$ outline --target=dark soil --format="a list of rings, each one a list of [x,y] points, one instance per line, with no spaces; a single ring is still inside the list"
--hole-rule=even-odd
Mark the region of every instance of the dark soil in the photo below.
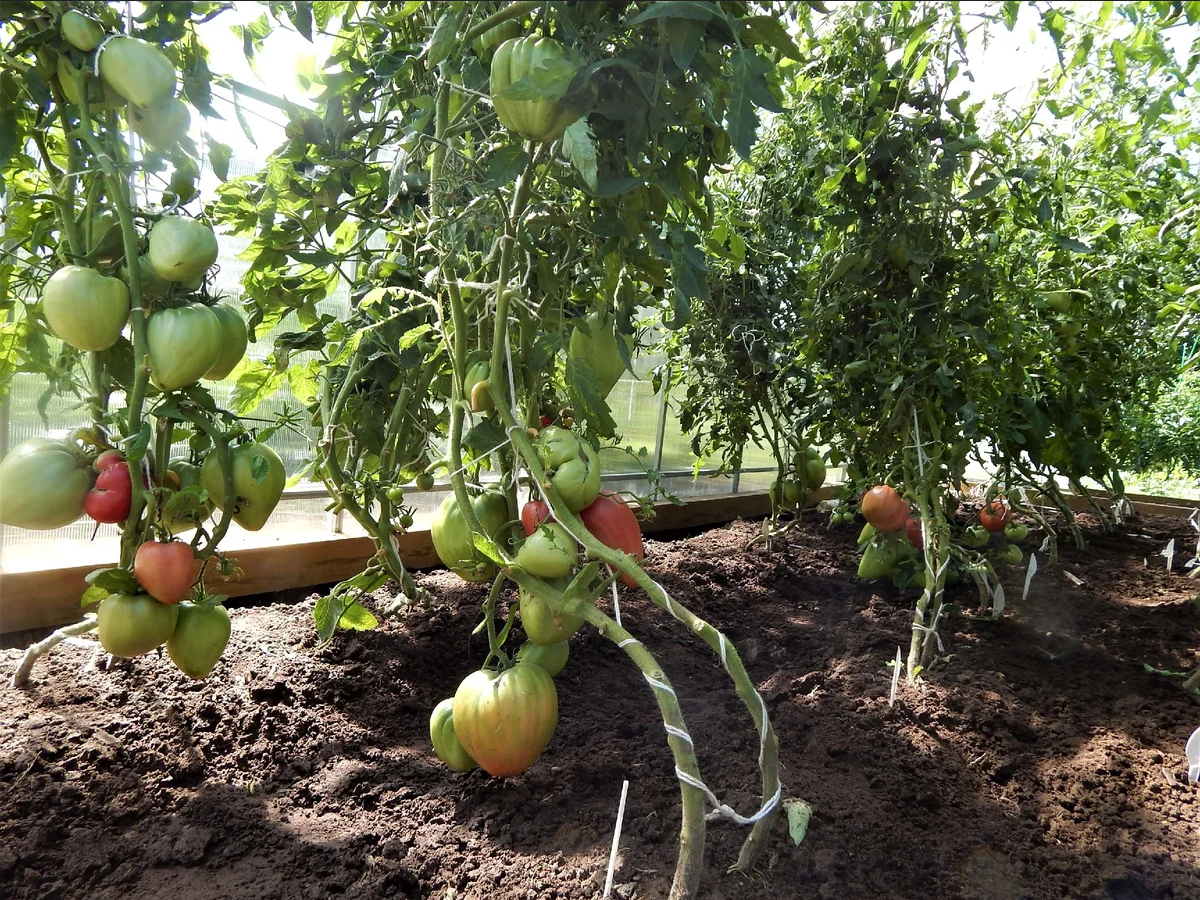
[[[421,577],[437,603],[370,633],[339,637],[327,649],[316,650],[309,602],[264,602],[234,609],[234,643],[209,680],[193,684],[157,654],[98,672],[90,647],[64,646],[40,663],[28,690],[0,692],[0,896],[46,900],[247,900],[308,897],[562,900],[600,897],[622,779],[631,781],[615,896],[665,898],[676,855],[679,791],[650,689],[619,650],[593,632],[577,635],[558,686],[562,716],[552,745],[526,775],[508,780],[450,773],[430,751],[427,714],[484,656],[485,640],[472,636],[483,591],[442,572]],[[781,821],[754,877],[727,873],[745,831],[727,822],[710,825],[702,897],[966,900],[1200,898],[1200,801],[1187,781],[1183,747],[1200,714],[1175,677],[1146,670],[1186,671],[1195,661],[1195,582],[1167,573],[1159,552],[1171,536],[1182,546],[1195,538],[1183,520],[1149,519],[1131,527],[1148,538],[1091,534],[1089,551],[1065,550],[1062,566],[1043,566],[1026,601],[1019,600],[1024,569],[1008,578],[1009,611],[1001,622],[974,616],[975,587],[957,587],[958,610],[943,621],[947,658],[889,708],[890,660],[908,639],[912,595],[855,580],[853,528],[798,530],[772,553],[741,551],[758,526],[741,522],[674,542],[648,541],[649,565],[670,592],[735,640],[779,730],[785,796],[804,798],[815,810],[808,837],[796,848]],[[756,738],[746,713],[712,654],[661,611],[629,592],[622,604],[625,622],[656,653],[680,694],[706,780],[724,801],[746,814],[757,808]],[[0,651],[0,676],[9,676],[19,654]]]

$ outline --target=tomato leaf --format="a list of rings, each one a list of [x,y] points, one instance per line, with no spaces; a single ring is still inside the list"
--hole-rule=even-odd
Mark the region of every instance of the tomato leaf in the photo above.
[[[513,182],[527,164],[528,156],[521,145],[515,144],[507,144],[489,156],[483,187],[493,189]]]
[[[795,42],[779,18],[767,15],[751,16],[744,20],[746,27],[748,43],[765,44],[773,47],[785,56],[798,61],[802,61],[802,56]]]
[[[675,63],[682,70],[687,71],[702,43],[705,32],[705,24],[698,20],[684,18],[668,19],[667,34],[671,56]]]
[[[114,567],[95,570],[84,577],[85,581],[89,586],[89,590],[94,588],[105,592],[105,596],[114,593],[137,593],[140,589],[139,583],[133,573],[124,568]]]
[[[782,802],[787,816],[789,834],[795,845],[799,846],[806,836],[812,813],[812,807],[803,801],[796,799],[787,799]]]
[[[222,182],[227,181],[229,176],[229,167],[232,157],[232,148],[228,145],[216,140],[211,135],[206,133],[205,138],[209,145],[209,151],[208,156],[214,172]]]
[[[364,631],[371,630],[377,627],[379,623],[376,617],[356,600],[344,609],[338,620],[338,627],[345,630]]]
[[[690,19],[706,23],[712,19],[716,11],[713,4],[697,2],[690,0],[659,0],[631,19],[627,21],[626,26],[631,27],[656,19],[665,18],[677,18]]]
[[[494,95],[501,99],[537,101],[558,101],[570,85],[579,69],[578,65],[565,59],[547,60],[530,74],[508,85]]]
[[[562,142],[563,153],[574,165],[586,185],[594,192],[598,187],[598,165],[594,138],[586,118],[579,118],[564,131]]]
[[[463,439],[463,444],[475,452],[477,456],[485,455],[507,441],[507,435],[501,427],[489,419],[483,419],[467,432]]]
[[[743,159],[749,161],[752,149],[757,140],[759,121],[756,109],[760,107],[772,112],[783,112],[783,108],[772,94],[766,78],[767,65],[754,51],[742,49],[731,55],[732,70],[731,87],[726,114],[726,122],[734,148]]]
[[[454,46],[458,23],[457,11],[452,4],[447,4],[447,8],[438,20],[426,49],[426,64],[431,70],[448,57]]]
[[[108,596],[110,592],[102,588],[94,586],[89,586],[83,593],[81,597],[81,609],[103,601]]]
[[[260,360],[244,360],[237,366],[240,370],[230,401],[233,411],[242,416],[249,415],[281,388],[285,381],[286,373],[278,371],[275,366],[269,366]]]
[[[1061,235],[1054,235],[1053,238],[1054,243],[1061,248],[1080,254],[1092,254],[1094,251],[1092,247],[1078,240]]]

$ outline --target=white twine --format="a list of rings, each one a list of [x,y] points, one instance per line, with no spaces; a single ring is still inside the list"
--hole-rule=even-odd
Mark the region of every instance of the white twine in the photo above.
[[[611,590],[613,603],[614,617],[616,622],[619,627],[623,627],[622,623],[618,591],[616,582],[614,581],[611,585]]]
[[[943,607],[939,607],[931,625],[927,626],[920,622],[914,621],[912,625],[912,630],[923,633],[927,635],[932,635],[935,639],[940,653],[944,653],[945,649],[942,639],[937,629]],[[924,620],[924,611],[917,609],[916,614],[920,619]]]
[[[618,642],[618,647],[623,649],[626,646],[635,644],[640,645],[641,642],[634,638],[630,637]]]

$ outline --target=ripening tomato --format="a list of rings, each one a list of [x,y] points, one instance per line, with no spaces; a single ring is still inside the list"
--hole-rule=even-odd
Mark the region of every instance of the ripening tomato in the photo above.
[[[179,542],[164,543],[149,541],[140,545],[135,553],[134,573],[144,590],[161,603],[171,605],[179,603],[189,591],[196,578],[198,567],[198,561],[190,544]]]
[[[1011,512],[1006,502],[997,499],[988,504],[980,513],[980,522],[987,531],[994,533],[1002,531],[1010,518]]]
[[[618,496],[608,491],[602,491],[593,503],[580,513],[580,517],[589,532],[608,547],[624,551],[640,563],[645,557],[643,538],[638,520],[626,502]],[[621,574],[620,580],[629,587],[635,587],[636,583],[628,574]]]
[[[913,517],[909,517],[906,521],[906,528],[908,539],[912,546],[918,550],[923,549],[923,534],[922,523],[920,519]]]
[[[526,535],[532,535],[543,521],[550,517],[550,507],[545,501],[535,500],[526,503],[521,510],[521,522]]]
[[[537,665],[521,662],[502,673],[483,670],[473,672],[463,680],[456,692],[452,707],[455,732],[463,748],[484,770],[497,777],[514,776],[522,773],[532,765],[551,740],[558,721],[557,693],[551,676]]]
[[[95,522],[113,524],[123,522],[129,514],[132,495],[132,480],[128,465],[118,451],[107,451],[98,457],[94,465],[99,473],[92,489],[88,492],[83,501],[84,510]]]
[[[862,513],[866,519],[875,529],[885,532],[895,532],[904,528],[909,515],[908,506],[896,491],[888,485],[878,485],[868,490],[864,497],[861,506]]]

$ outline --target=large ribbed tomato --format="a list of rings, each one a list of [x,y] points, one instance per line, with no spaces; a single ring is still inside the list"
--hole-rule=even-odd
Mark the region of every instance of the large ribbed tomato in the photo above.
[[[569,125],[580,117],[560,105],[557,97],[527,100],[498,96],[505,88],[533,74],[539,69],[566,61],[567,55],[563,46],[553,39],[529,36],[507,40],[497,48],[491,62],[490,77],[490,92],[494,108],[502,125],[529,140],[548,142],[558,139]]]
[[[872,488],[865,494],[861,506],[862,513],[866,519],[875,529],[885,532],[894,532],[903,529],[909,514],[908,506],[895,490],[888,485],[879,485]]]
[[[169,657],[179,670],[189,677],[198,680],[207,677],[223,654],[231,635],[231,619],[223,605],[206,603],[200,604],[184,601],[178,605],[178,619],[175,629],[166,642]]]
[[[565,666],[569,657],[569,640],[546,645],[538,644],[528,640],[519,649],[516,657],[519,662],[525,662],[537,665],[553,677],[557,675]]]
[[[619,349],[615,330],[616,317],[600,310],[590,314],[586,320],[588,334],[577,327],[572,330],[568,351],[569,358],[576,361],[586,360],[599,381],[600,395],[606,398],[621,378],[627,369]],[[633,337],[622,333],[621,338],[631,356],[633,351]]]
[[[47,323],[54,334],[74,348],[85,351],[101,351],[112,347],[119,338],[128,318],[130,306],[128,289],[120,279],[103,275],[91,268],[69,265],[58,269],[45,283],[42,294],[42,306]]]
[[[195,383],[219,361],[223,350],[224,333],[221,321],[211,308],[198,303],[181,307],[161,310],[150,316],[146,326],[153,382],[163,391],[174,390]]]
[[[65,443],[45,438],[33,438],[14,447],[0,462],[0,524],[35,530],[55,529],[70,524],[84,514],[84,501],[92,482],[87,460]]]
[[[196,579],[199,563],[190,544],[179,542],[164,543],[153,541],[147,541],[139,546],[135,555],[134,574],[144,590],[161,603],[171,605],[179,603],[187,594]]]
[[[217,304],[211,308],[220,321],[222,330],[222,340],[221,351],[218,359],[203,376],[206,380],[219,381],[227,377],[241,360],[245,353],[248,341],[247,326],[241,314],[229,304]]]
[[[258,531],[263,527],[280,500],[287,478],[283,463],[273,449],[262,443],[244,443],[233,450],[233,487],[237,499],[233,519],[243,528],[249,531]],[[217,452],[209,452],[201,468],[202,482],[210,501],[219,509],[224,509],[225,502],[223,469]]]
[[[611,492],[603,491],[594,502],[580,513],[580,517],[587,528],[594,536],[608,547],[624,551],[640,563],[645,558],[644,546],[639,522],[626,502]],[[630,576],[623,573],[619,579],[628,586],[633,587],[637,584]]]
[[[162,151],[167,151],[176,147],[187,134],[191,123],[190,113],[186,104],[178,98],[173,98],[160,106],[148,109],[133,105],[127,106],[126,115],[130,128],[152,147]]]
[[[980,513],[980,522],[987,531],[994,533],[1003,531],[1011,516],[1011,510],[1004,501],[998,499],[990,502]]]
[[[579,438],[568,429],[556,426],[548,426],[540,431],[535,441],[535,446],[550,483],[557,489],[567,507],[573,512],[579,512],[591,504],[599,494],[602,474],[598,456],[590,444]]]
[[[444,565],[464,580],[475,582],[489,580],[495,575],[496,566],[475,547],[470,528],[458,505],[455,495],[451,492],[441,504],[431,523],[431,536],[435,551]],[[471,500],[476,517],[489,536],[495,540],[508,519],[507,499],[499,492],[487,492]]]
[[[567,576],[578,561],[579,552],[577,543],[564,526],[555,522],[543,522],[532,535],[527,537],[517,554],[516,564],[538,578],[549,579]]]
[[[551,676],[537,665],[522,662],[501,673],[485,670],[473,672],[461,682],[453,700],[453,720],[455,732],[463,748],[486,771],[494,776],[503,777],[521,774],[533,764],[552,738],[558,719],[557,693]]]

